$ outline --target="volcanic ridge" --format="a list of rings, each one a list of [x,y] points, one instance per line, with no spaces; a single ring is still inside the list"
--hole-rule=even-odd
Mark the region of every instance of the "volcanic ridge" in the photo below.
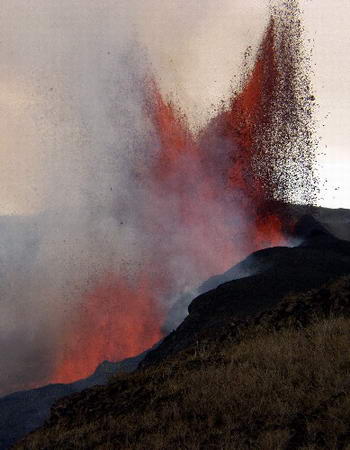
[[[114,375],[106,386],[96,386],[60,400],[52,407],[50,417],[42,428],[32,433],[13,448],[20,449],[140,449],[189,448],[193,449],[304,448],[346,448],[350,443],[350,384],[348,378],[350,359],[348,355],[350,315],[350,242],[335,237],[326,227],[307,214],[300,218],[295,229],[295,237],[300,242],[294,247],[277,247],[255,252],[231,271],[239,271],[253,258],[259,271],[252,275],[226,282],[194,299],[189,306],[189,314],[177,329],[146,355],[134,373]]]

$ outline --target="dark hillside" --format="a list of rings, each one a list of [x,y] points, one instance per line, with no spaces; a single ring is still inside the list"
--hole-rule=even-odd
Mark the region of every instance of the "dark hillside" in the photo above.
[[[45,420],[49,417],[50,409],[54,402],[61,398],[95,385],[101,385],[106,384],[112,374],[118,373],[119,371],[128,372],[135,370],[145,353],[138,356],[114,363],[106,361],[99,365],[94,373],[89,377],[70,384],[52,384],[35,389],[17,392],[0,398],[0,449],[5,450],[28,433],[44,424]]]
[[[149,354],[135,373],[116,375],[107,386],[98,386],[59,400],[52,409],[50,418],[44,426],[17,444],[16,449],[200,449],[296,449],[350,448],[350,355],[350,243],[337,238],[311,217],[303,217],[296,228],[300,242],[299,247],[267,249],[253,254],[254,262],[262,268],[254,275],[228,282],[196,298],[189,307],[189,315],[180,326]]]
[[[201,295],[192,301],[188,308],[189,314],[180,326],[165,339],[158,348],[148,354],[141,364],[145,366],[162,361],[166,357],[186,348],[196,342],[210,337],[217,340],[220,336],[222,328],[227,325],[234,319],[244,319],[248,317],[253,317],[274,306],[289,292],[303,292],[318,287],[327,281],[340,275],[350,273],[350,242],[341,240],[331,235],[317,222],[310,216],[304,216],[298,223],[296,228],[299,238],[303,239],[300,245],[294,248],[278,247],[262,250],[252,254],[239,267],[255,265],[257,271],[255,275],[238,279],[222,284],[215,289]]]
[[[348,350],[350,343],[350,276],[344,276],[317,289],[301,294],[288,296],[277,306],[252,320],[241,321],[223,327],[220,341],[210,340],[199,342],[158,365],[149,367],[129,375],[118,375],[105,387],[96,387],[62,400],[55,405],[46,426],[30,435],[14,448],[21,449],[180,449],[296,449],[347,448],[350,443],[350,384],[349,380],[350,358]]]

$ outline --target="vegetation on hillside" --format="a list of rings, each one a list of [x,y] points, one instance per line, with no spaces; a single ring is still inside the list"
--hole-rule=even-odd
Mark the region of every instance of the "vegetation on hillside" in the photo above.
[[[157,365],[129,374],[120,374],[112,378],[107,387],[96,387],[62,400],[53,408],[51,418],[45,427],[33,433],[15,447],[19,449],[128,449],[132,450],[169,449],[286,449],[350,448],[350,320],[349,316],[350,290],[350,275],[338,279],[317,290],[302,294],[288,296],[273,310],[262,315],[258,321],[249,321],[234,335],[228,328],[224,340],[200,342]]]

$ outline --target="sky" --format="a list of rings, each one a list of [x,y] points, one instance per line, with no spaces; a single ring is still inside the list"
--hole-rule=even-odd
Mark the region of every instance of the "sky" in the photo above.
[[[349,148],[350,126],[350,55],[349,51],[350,45],[350,36],[347,30],[350,14],[350,3],[345,0],[321,0],[301,2],[305,12],[305,27],[308,38],[312,40],[314,71],[314,86],[319,107],[318,114],[319,134],[321,138],[320,153],[320,173],[324,180],[328,180],[323,191],[324,199],[319,202],[324,206],[350,208],[350,152]]]
[[[256,47],[260,39],[268,16],[267,0],[195,0],[187,1],[137,0],[116,2],[104,0],[97,4],[91,0],[74,0],[57,3],[53,0],[2,0],[0,47],[2,66],[0,78],[0,214],[24,215],[37,213],[45,208],[47,184],[56,184],[46,180],[63,172],[65,167],[75,165],[80,172],[84,149],[82,142],[84,132],[77,109],[80,101],[75,88],[79,82],[86,85],[91,82],[90,114],[98,115],[99,107],[92,104],[98,92],[93,92],[91,68],[98,64],[104,49],[109,49],[110,61],[119,41],[132,35],[142,47],[164,94],[176,99],[187,114],[194,129],[202,126],[213,111],[212,107],[229,95],[232,80],[238,79],[241,68],[242,54],[249,44]],[[320,205],[332,207],[350,207],[350,187],[348,145],[349,136],[350,72],[350,38],[347,25],[350,15],[350,4],[345,0],[301,0],[301,6],[304,11],[305,41],[312,48],[314,66],[313,83],[318,104],[317,118],[320,138],[320,174],[323,181]]]

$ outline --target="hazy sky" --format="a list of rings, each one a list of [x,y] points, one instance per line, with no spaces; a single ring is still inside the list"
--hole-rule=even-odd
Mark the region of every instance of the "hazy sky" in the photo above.
[[[350,37],[348,26],[350,18],[350,3],[346,0],[314,0],[302,2],[305,13],[305,27],[310,39],[314,40],[313,57],[315,74],[314,83],[318,102],[320,106],[318,119],[320,127],[320,135],[322,139],[320,149],[325,154],[320,158],[321,162],[320,171],[324,178],[328,179],[328,190],[324,192],[324,199],[321,203],[334,207],[345,207],[350,208],[350,149],[349,145],[350,137]]]
[[[210,114],[212,104],[227,96],[232,78],[239,75],[243,52],[248,45],[257,46],[267,20],[267,0],[123,0],[119,1],[105,0],[98,2],[90,0],[1,0],[0,47],[2,69],[0,79],[0,214],[29,214],[39,212],[46,203],[47,182],[52,185],[53,167],[58,178],[67,166],[75,165],[79,173],[84,155],[83,141],[85,134],[78,112],[77,103],[81,101],[70,85],[89,84],[89,66],[95,70],[100,61],[99,53],[110,53],[111,60],[116,42],[134,34],[145,51],[164,93],[177,97],[195,127],[200,126]],[[333,207],[350,207],[350,187],[348,145],[349,136],[350,72],[350,36],[347,29],[350,16],[350,3],[346,0],[302,0],[301,5],[305,12],[305,28],[314,50],[314,84],[319,105],[318,120],[322,139],[320,149],[325,155],[321,157],[320,171],[323,178],[328,178],[327,190],[323,190],[321,204]],[[97,117],[99,113],[99,103],[93,99],[101,93],[94,92],[91,84],[90,112]],[[125,16],[125,30],[119,31],[122,25]]]

